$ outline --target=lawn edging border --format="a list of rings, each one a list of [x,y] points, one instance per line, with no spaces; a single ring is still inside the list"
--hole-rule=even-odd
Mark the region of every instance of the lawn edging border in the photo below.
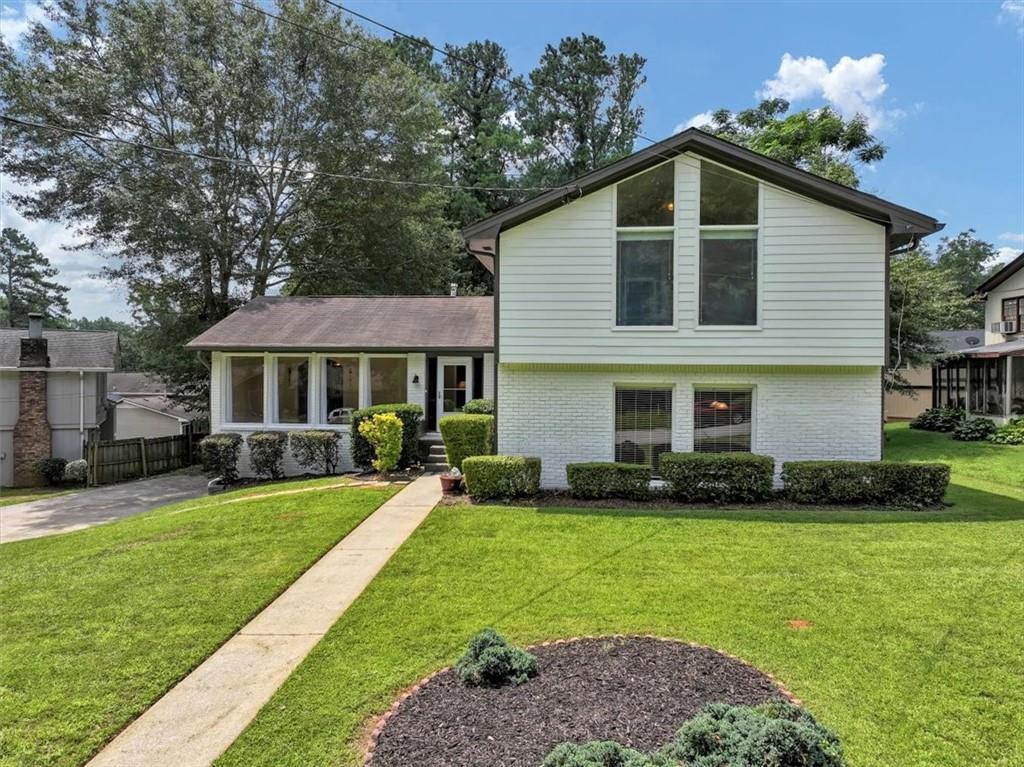
[[[653,634],[604,634],[584,635],[548,640],[532,644],[523,649],[529,650],[567,644],[587,640],[618,640],[647,639],[687,646],[700,649],[709,650],[752,669],[769,680],[784,698],[794,705],[803,707],[803,701],[794,694],[774,675],[762,669],[744,658],[718,648],[696,642]],[[452,664],[438,669],[423,677],[411,685],[402,689],[386,710],[379,714],[369,717],[362,728],[357,744],[361,758],[360,767],[370,767],[379,737],[390,719],[396,714],[403,703],[436,677],[453,669]]]

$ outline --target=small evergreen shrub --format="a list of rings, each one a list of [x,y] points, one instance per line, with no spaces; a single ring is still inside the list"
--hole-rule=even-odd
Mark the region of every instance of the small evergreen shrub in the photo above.
[[[392,413],[398,416],[403,425],[402,436],[402,448],[398,468],[407,468],[419,463],[419,437],[420,425],[423,415],[423,407],[414,403],[400,403],[398,404],[383,404],[355,410],[351,419],[351,452],[354,465],[365,468],[370,467],[375,456],[372,446],[360,432],[359,426],[363,421],[380,413]]]
[[[402,453],[403,423],[395,413],[389,412],[381,412],[361,421],[358,428],[360,435],[368,441],[374,450],[374,457],[371,461],[373,468],[381,474],[387,474],[398,466]]]
[[[981,441],[987,439],[996,432],[996,426],[994,422],[986,418],[967,418],[959,423],[952,431],[951,435],[954,440],[963,441]]]
[[[46,485],[51,486],[59,485],[63,481],[65,469],[68,462],[66,459],[58,457],[50,457],[37,460],[33,465],[34,472],[43,480]]]
[[[662,453],[660,460],[661,475],[672,498],[685,502],[727,503],[734,502],[758,502],[771,498],[773,486],[774,458],[748,453]]]
[[[581,744],[563,743],[550,752],[543,762],[541,767],[655,767],[656,763],[652,758],[641,752],[612,741],[595,741]]]
[[[84,459],[77,459],[67,463],[64,469],[63,478],[65,482],[82,485],[86,484],[88,477],[88,461]]]
[[[494,399],[479,398],[470,400],[463,406],[463,414],[476,414],[493,415],[495,410]]]
[[[289,447],[296,462],[310,472],[316,474],[331,475],[336,473],[339,457],[339,432],[331,430],[321,430],[312,429],[291,432],[289,436]]]
[[[636,500],[646,499],[650,494],[651,467],[641,464],[592,462],[571,464],[567,465],[567,475],[570,492],[573,497],[585,499],[622,498]]]
[[[1019,417],[1011,420],[996,429],[994,433],[988,437],[989,441],[999,444],[1016,445],[1024,444],[1024,417]]]
[[[965,409],[957,408],[929,408],[912,420],[909,425],[912,429],[940,432],[950,432],[962,421],[967,417]]]
[[[508,684],[517,685],[525,682],[537,673],[536,658],[532,655],[508,644],[504,637],[491,628],[485,628],[472,638],[465,653],[458,660],[455,667],[456,673],[465,684],[473,686],[498,687]]]
[[[288,441],[288,436],[285,432],[269,431],[262,431],[249,434],[245,441],[249,451],[249,460],[251,469],[256,476],[271,479],[279,479],[284,476],[283,467],[283,460]]]
[[[444,443],[449,467],[461,469],[463,460],[467,457],[492,454],[494,450],[494,416],[485,414],[444,415],[439,421],[439,429]]]
[[[772,701],[755,707],[729,705],[721,703],[710,704],[682,726],[673,742],[659,752],[669,763],[698,767],[813,767],[844,767],[842,748],[836,735],[818,723],[808,711],[783,701]]]
[[[238,462],[243,441],[242,436],[236,433],[224,432],[207,436],[200,443],[203,469],[208,475],[215,478],[219,477],[223,483],[230,484],[238,480]]]
[[[783,463],[782,476],[786,497],[797,503],[822,504],[867,504],[883,506],[920,508],[938,506],[944,497],[950,478],[950,467],[946,464],[934,463],[861,462],[849,461],[797,461]]]
[[[535,495],[539,490],[541,467],[541,461],[539,457],[489,455],[468,457],[463,460],[462,467],[467,491],[472,498],[482,500],[496,498],[514,498]]]

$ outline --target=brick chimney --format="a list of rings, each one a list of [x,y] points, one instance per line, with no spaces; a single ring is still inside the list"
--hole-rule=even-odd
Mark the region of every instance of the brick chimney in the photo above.
[[[43,314],[29,313],[28,337],[20,338],[19,379],[19,415],[13,431],[14,486],[31,486],[37,484],[39,480],[34,468],[35,461],[51,456],[51,431],[47,415],[47,373],[45,369],[49,367],[47,340],[43,337],[42,326]]]

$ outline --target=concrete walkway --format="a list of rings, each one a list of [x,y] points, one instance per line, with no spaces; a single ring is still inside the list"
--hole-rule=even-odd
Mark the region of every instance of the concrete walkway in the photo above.
[[[162,475],[146,479],[95,488],[18,504],[0,507],[0,543],[68,532],[138,514],[170,503],[206,495],[208,479],[195,471]]]
[[[367,518],[238,633],[113,740],[89,763],[89,767],[206,767],[226,750],[309,652],[366,587],[391,556],[424,519],[442,496],[437,475],[425,475],[414,481]]]

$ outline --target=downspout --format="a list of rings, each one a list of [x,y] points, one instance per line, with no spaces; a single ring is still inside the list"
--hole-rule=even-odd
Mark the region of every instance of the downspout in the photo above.
[[[79,397],[80,401],[79,416],[79,444],[84,446],[85,441],[84,414],[85,397],[84,388],[84,370],[79,370]]]

